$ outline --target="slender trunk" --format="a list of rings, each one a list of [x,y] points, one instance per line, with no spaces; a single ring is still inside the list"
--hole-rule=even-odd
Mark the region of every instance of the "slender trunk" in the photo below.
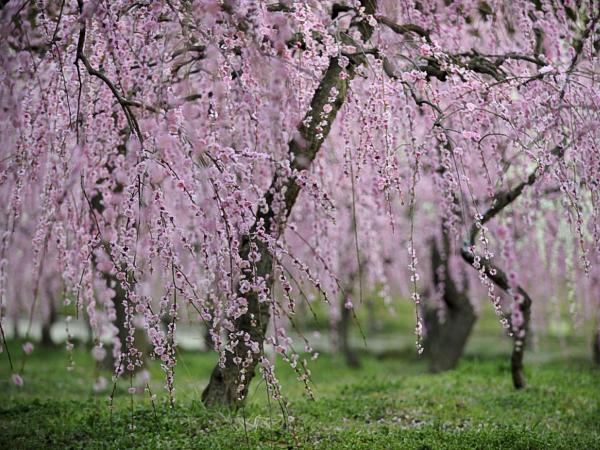
[[[127,325],[127,313],[126,309],[128,305],[126,291],[122,288],[121,284],[114,275],[107,273],[103,273],[102,275],[108,286],[112,287],[116,293],[113,299],[116,314],[115,323],[118,331],[117,334],[120,346],[120,352],[124,355],[127,351],[127,338],[129,334],[129,329]],[[134,334],[134,340],[142,362],[147,349],[147,342],[144,330],[136,328]],[[104,366],[109,369],[114,369],[117,361],[113,352],[108,352],[107,358],[105,359]],[[134,373],[141,370],[141,366],[135,365]],[[125,362],[121,368],[122,371],[127,364]]]
[[[346,300],[342,294],[340,302],[340,319],[338,325],[338,342],[339,348],[343,355],[348,366],[352,368],[356,368],[360,367],[360,361],[356,353],[352,348],[350,344],[350,338],[349,334],[352,317],[352,311],[345,306]]]
[[[531,300],[528,295],[525,295],[519,304],[518,307],[523,317],[523,323],[518,327],[513,327],[513,348],[511,358],[511,369],[513,384],[516,389],[523,389],[526,385],[523,366],[524,352],[529,332],[529,327],[531,315]]]
[[[249,386],[262,353],[265,336],[270,316],[269,301],[261,302],[254,291],[243,293],[237,293],[247,301],[247,312],[235,320],[235,331],[249,333],[251,342],[259,343],[259,355],[254,354],[243,339],[237,339],[234,348],[234,354],[228,352],[224,360],[213,369],[209,382],[202,395],[202,401],[208,408],[219,405],[236,407],[242,405],[247,396]],[[301,172],[309,169],[332,125],[339,110],[345,101],[350,80],[354,77],[356,67],[365,61],[364,54],[351,55],[349,65],[344,69],[338,63],[338,57],[331,58],[327,69],[312,99],[309,111],[298,127],[299,139],[294,138],[289,143],[289,157],[291,170]],[[259,208],[250,234],[242,237],[240,251],[241,260],[248,261],[251,244],[256,245],[260,258],[254,268],[254,276],[262,278],[270,291],[273,283],[272,274],[273,264],[271,252],[264,241],[253,237],[259,226],[276,238],[283,231],[285,223],[295,203],[301,187],[294,177],[281,178],[280,174],[275,173],[271,186],[264,196],[266,208]],[[273,205],[276,197],[283,197],[285,209],[283,217],[275,216]],[[359,25],[364,41],[368,41],[373,28],[364,21]],[[369,0],[365,5],[365,12],[372,15],[375,11],[375,1]],[[327,111],[324,105],[331,105],[331,110]],[[335,93],[333,104],[329,99]],[[243,364],[239,362],[238,358],[243,358]],[[343,71],[348,76],[341,76]]]
[[[127,308],[128,306],[127,293],[116,276],[108,272],[100,272],[107,286],[114,290],[115,294],[113,298],[113,303],[116,315],[115,324],[118,330],[117,335],[120,345],[120,351],[122,355],[127,351],[127,339],[129,332],[129,328],[127,322]],[[90,205],[93,215],[97,213],[102,215],[105,209],[102,193],[98,192],[90,200]],[[138,355],[143,362],[145,353],[143,348],[147,342],[143,330],[136,329],[133,336],[139,351]],[[117,363],[114,352],[109,352],[108,356],[104,361],[104,366],[111,369],[115,367]],[[125,142],[117,147],[119,154],[126,155],[127,151]],[[117,183],[113,190],[114,193],[122,193],[124,188],[121,183]],[[115,168],[114,163],[105,163],[105,167],[110,174]],[[103,245],[107,254],[110,253],[110,244],[105,241]],[[127,364],[122,362],[120,368],[121,372]],[[135,364],[135,372],[142,368]],[[96,270],[96,261],[94,256],[93,261]]]
[[[593,337],[592,349],[593,359],[594,363],[600,365],[600,326],[596,331]]]
[[[47,319],[42,323],[41,334],[41,338],[40,345],[46,347],[53,347],[54,343],[51,336],[51,329],[57,318],[57,313],[54,298],[50,297],[49,300],[49,313]]]
[[[16,313],[13,317],[12,323],[13,329],[13,339],[18,339],[20,338],[19,321],[19,315],[17,314]]]
[[[429,371],[433,373],[454,369],[457,365],[461,357],[476,320],[476,315],[473,307],[468,297],[468,287],[460,291],[450,273],[448,254],[450,250],[448,235],[444,232],[443,237],[445,253],[441,254],[435,241],[431,242],[431,260],[434,286],[442,285],[443,317],[440,317],[439,305],[426,305],[426,310],[424,315],[426,334],[424,344],[425,355],[428,360]],[[443,273],[443,281],[439,278]]]

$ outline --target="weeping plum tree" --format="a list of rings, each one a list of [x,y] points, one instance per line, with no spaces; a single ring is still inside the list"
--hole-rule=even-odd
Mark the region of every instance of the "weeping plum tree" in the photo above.
[[[0,160],[0,310],[28,311],[29,320],[39,317],[44,298],[34,289],[26,295],[13,295],[26,277],[34,287],[49,263],[61,275],[62,298],[90,323],[95,356],[102,357],[106,335],[120,352],[118,376],[132,376],[144,357],[161,361],[169,397],[173,400],[178,323],[182,320],[207,326],[219,360],[202,395],[205,405],[241,405],[258,367],[271,395],[285,406],[272,362],[265,355],[268,346],[293,367],[311,392],[306,355],[297,352],[286,330],[293,326],[297,303],[311,296],[328,302],[345,294],[340,280],[356,272],[358,286],[347,310],[360,309],[363,292],[381,285],[390,310],[399,295],[410,296],[415,303],[416,340],[420,351],[423,345],[422,286],[439,287],[444,272],[446,293],[461,279],[452,258],[459,252],[475,267],[468,285],[472,302],[476,286],[484,286],[502,316],[496,285],[512,295],[513,366],[519,386],[530,299],[543,297],[545,287],[532,284],[532,276],[546,273],[584,285],[600,250],[597,186],[599,174],[598,3],[590,0],[579,4],[522,1],[495,4],[476,1],[402,3],[389,0],[298,2],[217,1],[115,2],[5,1],[0,12],[0,131],[3,144]],[[419,259],[428,257],[432,237],[439,243],[440,269],[429,275],[420,269]],[[448,332],[462,344],[468,335],[469,311],[452,316],[448,294],[445,314],[466,324]],[[561,229],[560,240],[522,239],[523,235],[551,235],[551,228]],[[574,287],[570,292],[587,307],[598,302]],[[135,331],[143,330],[151,350],[142,350]],[[31,240],[18,239],[22,227],[34,229]],[[521,186],[518,200],[499,206]],[[13,379],[22,380],[21,365],[13,366]],[[568,255],[569,265],[560,263],[561,255]],[[315,353],[306,339],[305,353]]]

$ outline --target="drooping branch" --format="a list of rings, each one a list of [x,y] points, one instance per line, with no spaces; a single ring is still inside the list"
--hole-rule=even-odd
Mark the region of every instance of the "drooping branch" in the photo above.
[[[492,206],[483,213],[480,220],[473,223],[470,228],[468,240],[469,246],[475,245],[476,238],[482,226],[498,215],[502,211],[519,197],[527,186],[532,186],[546,171],[551,164],[539,166],[533,171],[529,175],[526,180],[521,182],[509,191],[501,191],[496,193],[493,198]],[[561,159],[564,155],[566,148],[558,144],[550,153],[557,159]]]
[[[374,17],[378,22],[384,25],[394,32],[398,34],[405,35],[403,34],[413,33],[423,38],[428,42],[431,43],[430,33],[426,30],[420,26],[415,24],[410,23],[406,24],[398,24],[391,19],[382,15],[378,15]]]
[[[127,121],[130,127],[136,134],[140,142],[143,142],[143,137],[136,118],[130,107],[138,107],[146,109],[152,112],[157,112],[156,108],[136,101],[125,98],[119,91],[112,81],[104,74],[93,67],[90,62],[85,53],[86,27],[85,19],[82,19],[76,53],[76,58],[74,63],[79,71],[79,61],[81,61],[89,75],[99,78],[109,89],[123,110]],[[80,15],[83,11],[83,0],[78,0],[78,4]]]

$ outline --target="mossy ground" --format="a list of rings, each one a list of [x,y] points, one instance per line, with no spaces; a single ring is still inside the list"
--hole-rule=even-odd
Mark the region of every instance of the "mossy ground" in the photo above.
[[[560,340],[551,336],[537,336],[539,347],[529,352],[527,358],[528,389],[516,392],[511,386],[508,357],[510,344],[493,319],[484,317],[478,324],[465,357],[456,370],[438,375],[426,374],[425,366],[404,343],[412,341],[409,324],[399,326],[397,351],[361,352],[362,368],[349,370],[339,356],[325,354],[311,363],[316,401],[306,399],[293,371],[282,364],[278,365],[278,375],[290,404],[289,412],[296,420],[285,421],[277,404],[268,400],[263,382],[254,382],[247,407],[242,411],[206,411],[199,399],[215,359],[214,354],[182,352],[177,368],[176,405],[172,409],[161,387],[163,383],[158,365],[151,365],[153,389],[159,394],[155,412],[145,394],[128,395],[126,381],[118,383],[112,415],[107,406],[109,390],[95,395],[91,388],[96,369],[89,351],[81,345],[74,351],[75,369],[67,373],[67,353],[61,348],[48,350],[37,348],[27,359],[24,387],[18,388],[9,382],[10,373],[6,359],[0,365],[0,448],[144,448],[244,449],[249,448],[301,448],[394,449],[490,448],[507,449],[600,449],[600,370],[589,361],[589,342],[582,335]],[[9,343],[15,355],[20,344],[14,341]]]

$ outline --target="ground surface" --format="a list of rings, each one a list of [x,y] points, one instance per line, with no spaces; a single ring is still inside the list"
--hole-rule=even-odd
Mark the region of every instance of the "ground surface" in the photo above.
[[[291,448],[297,445],[303,448],[394,449],[492,448],[505,449],[600,449],[600,371],[589,362],[588,341],[583,337],[558,340],[554,337],[538,336],[538,350],[529,352],[527,359],[528,389],[515,392],[510,383],[508,360],[509,343],[497,328],[494,320],[480,320],[464,359],[457,370],[439,375],[425,374],[425,364],[414,356],[409,328],[378,338],[386,342],[398,342],[397,351],[362,353],[362,369],[348,370],[340,357],[325,354],[311,363],[316,401],[307,400],[294,374],[282,364],[279,375],[290,404],[290,413],[295,420],[285,423],[277,405],[271,401],[271,408],[262,383],[254,383],[247,407],[235,415],[227,411],[207,412],[198,400],[214,361],[214,354],[182,352],[177,369],[177,404],[170,408],[163,392],[160,367],[153,365],[151,386],[158,396],[155,412],[145,394],[128,395],[128,382],[121,381],[117,387],[113,414],[106,406],[112,383],[99,395],[91,389],[96,369],[83,343],[74,353],[76,369],[67,373],[68,358],[63,348],[45,350],[37,347],[26,363],[24,387],[18,388],[9,382],[10,374],[5,354],[0,358],[0,448],[12,449],[27,448],[196,448],[200,449]],[[21,364],[17,349],[20,343],[11,341],[14,357]]]

